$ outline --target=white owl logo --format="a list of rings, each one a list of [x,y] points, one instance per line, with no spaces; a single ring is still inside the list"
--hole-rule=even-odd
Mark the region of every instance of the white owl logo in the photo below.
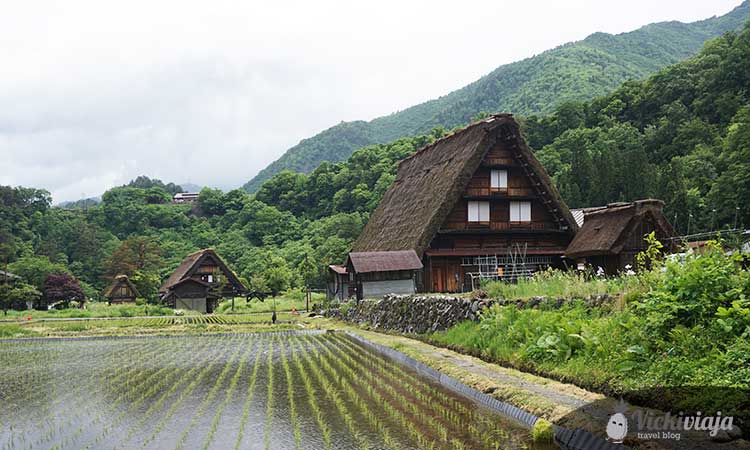
[[[619,404],[615,407],[615,413],[608,420],[606,430],[608,437],[616,444],[621,444],[626,436],[628,431],[628,423],[625,414],[627,411],[627,406],[621,397]]]
[[[620,413],[616,413],[610,417],[607,424],[606,431],[608,436],[613,442],[617,444],[622,443],[626,435],[627,435],[628,427],[627,419],[624,414]]]

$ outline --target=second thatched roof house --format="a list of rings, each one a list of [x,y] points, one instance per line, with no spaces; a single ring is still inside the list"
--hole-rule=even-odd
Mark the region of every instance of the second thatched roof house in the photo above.
[[[468,126],[421,149],[399,164],[397,176],[352,248],[355,253],[366,252],[413,251],[422,262],[424,269],[417,271],[416,284],[418,290],[432,292],[457,292],[473,289],[481,279],[513,279],[547,267],[560,267],[565,250],[575,235],[577,224],[549,177],[524,141],[518,124],[511,114],[498,114]]]
[[[171,275],[160,289],[159,292],[163,300],[172,307],[179,309],[187,309],[207,313],[213,312],[217,305],[220,298],[237,296],[246,292],[246,288],[234,273],[226,265],[213,249],[205,249],[188,255]]]
[[[129,279],[127,275],[117,275],[106,289],[103,294],[108,300],[110,304],[123,303],[134,303],[140,294],[134,284]]]
[[[565,255],[581,264],[586,264],[596,267],[601,267],[607,274],[614,274],[625,269],[629,265],[635,267],[635,256],[648,247],[644,239],[644,235],[654,232],[656,237],[664,246],[666,251],[672,251],[676,248],[675,231],[663,213],[663,202],[655,199],[646,199],[628,203],[613,203],[603,207],[587,208],[575,211],[576,218],[581,221],[581,227],[578,233],[567,249]]]

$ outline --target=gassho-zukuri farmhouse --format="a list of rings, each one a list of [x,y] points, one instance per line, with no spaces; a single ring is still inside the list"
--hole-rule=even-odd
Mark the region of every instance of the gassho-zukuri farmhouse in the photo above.
[[[351,250],[344,265],[329,265],[329,296],[339,299],[377,297],[387,293],[439,292],[450,293],[469,291],[477,287],[481,279],[517,280],[549,267],[556,268],[591,266],[615,273],[634,263],[635,255],[646,247],[643,236],[652,231],[670,249],[675,233],[662,211],[663,201],[651,199],[573,210],[568,208],[551,179],[524,140],[518,123],[511,114],[497,114],[457,131],[424,147],[399,163],[396,179],[383,198]]]

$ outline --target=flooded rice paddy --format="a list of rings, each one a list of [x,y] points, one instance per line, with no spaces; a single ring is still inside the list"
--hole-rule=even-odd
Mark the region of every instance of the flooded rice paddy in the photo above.
[[[158,338],[51,340],[0,342],[0,449],[405,449],[482,449],[533,448],[528,431],[425,378],[341,333],[307,334],[258,333],[226,336],[190,336]]]

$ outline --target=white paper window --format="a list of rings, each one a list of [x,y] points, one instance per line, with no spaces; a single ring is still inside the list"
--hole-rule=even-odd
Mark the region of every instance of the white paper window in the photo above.
[[[500,189],[505,189],[509,186],[507,185],[508,177],[507,170],[491,170],[491,188]]]
[[[510,203],[510,222],[531,222],[531,202],[525,201],[514,201]]]
[[[468,222],[489,222],[489,202],[483,201],[468,201]]]

